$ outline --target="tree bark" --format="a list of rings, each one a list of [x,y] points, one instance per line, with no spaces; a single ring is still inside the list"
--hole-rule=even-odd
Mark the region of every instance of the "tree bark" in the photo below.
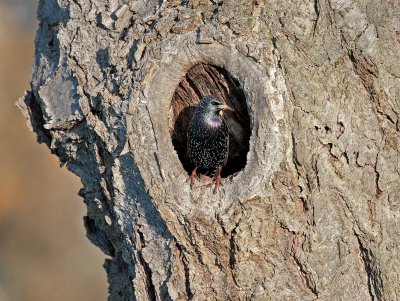
[[[147,1],[41,0],[38,13],[39,23],[31,84],[32,89],[18,102],[33,130],[69,170],[81,177],[83,187],[80,192],[89,210],[84,220],[88,238],[108,256],[104,264],[109,277],[109,300],[400,300],[400,204],[400,133],[400,59],[400,6],[396,1],[330,0],[298,1],[229,1],[189,0]],[[214,89],[230,100],[234,89],[240,89],[243,102],[232,119],[250,134],[244,160],[245,166],[226,175],[218,193],[213,195],[209,177],[204,176],[190,190],[184,157],[172,140],[186,133],[178,126],[178,136],[173,129],[180,111]],[[188,71],[199,64],[206,70],[222,70],[203,84]],[[234,119],[247,109],[248,118]],[[214,88],[199,90],[214,82]]]

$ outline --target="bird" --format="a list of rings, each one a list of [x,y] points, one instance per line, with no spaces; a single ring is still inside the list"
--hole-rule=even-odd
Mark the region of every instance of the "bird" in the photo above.
[[[221,113],[226,109],[234,111],[231,108],[215,96],[205,96],[200,101],[188,126],[187,135],[187,157],[194,167],[189,179],[191,188],[194,184],[197,170],[216,170],[216,178],[213,193],[216,193],[221,182],[221,171],[227,162],[229,151],[229,129],[227,124]]]

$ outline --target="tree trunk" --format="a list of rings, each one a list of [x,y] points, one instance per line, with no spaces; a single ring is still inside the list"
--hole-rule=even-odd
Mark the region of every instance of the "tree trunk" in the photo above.
[[[81,194],[89,210],[84,220],[88,238],[108,256],[104,265],[108,273],[110,300],[400,300],[400,204],[400,138],[400,100],[400,5],[396,1],[330,0],[298,1],[232,1],[190,0],[146,1],[42,0],[39,7],[40,26],[38,31],[32,78],[32,89],[18,102],[39,140],[45,142],[67,167],[82,179]],[[230,126],[231,151],[222,186],[216,195],[212,194],[211,178],[203,175],[191,190],[187,181],[190,165],[185,156],[186,127],[191,115],[188,109],[206,94],[216,94],[235,107],[235,112],[226,117]]]

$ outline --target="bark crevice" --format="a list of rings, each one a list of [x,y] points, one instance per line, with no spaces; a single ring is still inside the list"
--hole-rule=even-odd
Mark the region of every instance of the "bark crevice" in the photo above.
[[[384,300],[381,290],[382,286],[382,282],[380,270],[374,262],[376,260],[373,256],[371,251],[365,246],[362,240],[361,236],[354,232],[357,238],[358,243],[361,253],[361,258],[364,264],[366,273],[367,274],[368,284],[370,296],[372,301],[379,300]]]
[[[176,246],[179,252],[178,256],[183,266],[184,270],[185,288],[187,300],[190,301],[192,300],[194,295],[191,290],[191,286],[190,284],[191,282],[190,277],[189,262],[185,254],[181,245],[177,243],[176,242]]]
[[[137,235],[136,236],[138,240],[138,246],[137,253],[140,265],[142,266],[144,272],[147,291],[147,296],[148,294],[149,301],[157,301],[157,293],[152,279],[152,275],[153,273],[149,265],[144,258],[143,254],[142,253],[142,249],[146,248],[144,237],[142,232],[137,229],[136,231]]]

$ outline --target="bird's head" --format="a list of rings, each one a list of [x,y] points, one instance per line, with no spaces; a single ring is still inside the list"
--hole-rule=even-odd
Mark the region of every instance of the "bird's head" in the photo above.
[[[212,96],[205,96],[200,102],[198,107],[201,112],[207,114],[214,114],[218,115],[219,114],[224,110],[230,110],[234,111],[230,107],[223,102],[217,98]]]

